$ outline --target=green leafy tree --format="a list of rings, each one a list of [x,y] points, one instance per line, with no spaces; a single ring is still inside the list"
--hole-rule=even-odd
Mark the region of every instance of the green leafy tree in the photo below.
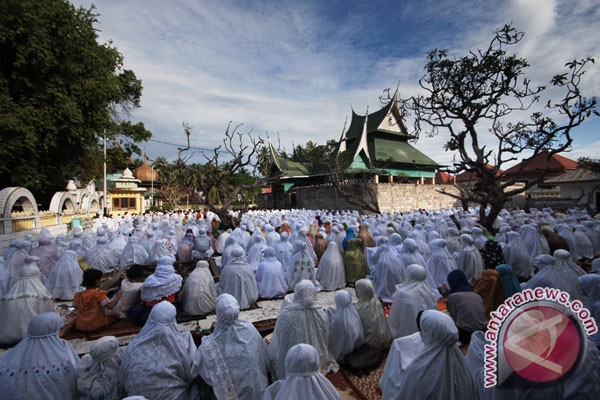
[[[507,53],[506,48],[518,44],[525,35],[510,25],[506,25],[496,32],[487,49],[472,51],[460,58],[451,58],[446,50],[435,49],[429,53],[424,75],[419,84],[426,93],[402,101],[403,111],[415,118],[415,137],[422,135],[435,136],[442,129],[450,135],[445,145],[446,150],[457,152],[460,158],[448,172],[455,173],[472,170],[478,178],[477,184],[463,188],[459,195],[446,193],[466,203],[472,202],[480,205],[479,222],[489,229],[507,201],[513,196],[524,192],[544,179],[545,172],[519,186],[514,184],[523,181],[523,172],[529,161],[522,162],[520,172],[508,178],[499,173],[505,163],[519,160],[524,152],[540,153],[546,151],[548,162],[554,154],[568,150],[573,142],[572,131],[589,117],[596,113],[597,97],[584,97],[581,87],[585,70],[594,60],[590,58],[579,59],[566,63],[566,71],[555,75],[550,81],[548,86],[535,86],[524,74],[529,65],[526,59]],[[542,95],[548,87],[561,96],[558,100],[550,100],[544,105],[540,104]],[[519,118],[528,113],[528,118]]]
[[[62,189],[69,178],[75,178],[84,183],[100,175],[102,170],[102,149],[100,144],[104,129],[111,135],[118,133],[123,142],[120,147],[128,154],[140,152],[135,143],[151,138],[151,133],[140,123],[133,123],[127,120],[130,111],[140,106],[142,84],[132,71],[123,68],[123,57],[111,43],[100,44],[94,25],[98,21],[93,9],[77,8],[65,0],[5,0],[0,3],[0,135],[2,142],[0,149],[0,181],[7,185],[24,186],[43,198],[48,198],[54,191]]]

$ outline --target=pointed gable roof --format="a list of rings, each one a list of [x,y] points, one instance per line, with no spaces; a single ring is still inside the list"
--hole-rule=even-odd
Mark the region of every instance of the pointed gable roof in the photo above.
[[[311,174],[310,168],[302,163],[289,160],[280,155],[274,147],[269,139],[268,143],[270,156],[272,165],[277,169],[279,173],[281,178],[291,177],[308,176]]]
[[[397,164],[416,167],[417,166],[435,167],[439,165],[426,155],[407,142],[411,137],[401,116],[398,106],[398,94],[397,90],[392,99],[381,109],[371,114],[359,115],[352,110],[352,117],[349,128],[342,135],[338,151],[341,153],[347,151],[355,161],[354,166],[363,165],[368,168],[376,167],[377,161],[384,162],[391,161]]]

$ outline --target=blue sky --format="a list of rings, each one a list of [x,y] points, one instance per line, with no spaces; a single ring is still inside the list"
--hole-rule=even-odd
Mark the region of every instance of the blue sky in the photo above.
[[[184,120],[192,126],[191,146],[210,149],[220,144],[229,121],[243,124],[241,131],[269,137],[286,150],[310,140],[323,144],[329,139],[339,139],[346,118],[353,108],[359,114],[379,109],[382,89],[399,87],[402,97],[418,94],[418,79],[422,76],[427,52],[435,48],[447,48],[452,55],[463,56],[468,50],[486,47],[494,30],[511,21],[527,35],[516,51],[532,64],[527,74],[535,83],[544,84],[569,61],[577,57],[594,56],[598,63],[586,73],[584,89],[587,95],[600,95],[600,0],[345,0],[246,0],[101,0],[93,1],[72,0],[75,5],[97,5],[99,42],[111,40],[124,56],[126,68],[133,70],[143,83],[142,107],[131,115],[132,120],[143,121],[156,140],[180,144],[185,142],[182,126]],[[600,118],[594,118],[574,132],[575,143],[568,157],[575,158],[582,156],[600,157]],[[442,165],[452,163],[452,154],[443,151],[443,135],[439,138],[422,138],[414,145]],[[177,156],[177,147],[150,142],[146,146],[149,157],[163,156],[172,160]],[[203,162],[202,156],[197,151],[191,161]]]

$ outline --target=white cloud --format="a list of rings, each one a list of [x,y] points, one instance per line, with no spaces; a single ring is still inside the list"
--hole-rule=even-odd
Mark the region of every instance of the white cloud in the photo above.
[[[458,57],[470,49],[486,47],[494,30],[512,20],[527,32],[525,43],[518,51],[531,62],[533,79],[544,83],[567,61],[577,56],[598,55],[600,47],[596,38],[600,19],[598,1],[536,0],[490,1],[478,0],[441,2],[432,0],[416,1],[351,2],[289,1],[161,1],[107,0],[98,3],[100,41],[114,40],[114,44],[124,55],[126,68],[131,68],[144,83],[142,106],[133,117],[144,122],[158,140],[183,144],[185,138],[181,124],[185,120],[193,127],[192,146],[212,148],[220,143],[228,122],[244,123],[243,129],[254,129],[255,134],[280,135],[282,145],[287,149],[310,140],[320,143],[339,137],[345,119],[353,109],[363,115],[367,106],[372,111],[377,109],[383,88],[399,86],[402,96],[416,95],[425,62],[425,51],[435,48],[450,48]],[[440,163],[446,163],[453,158],[441,148],[444,140],[423,138],[415,146]],[[162,155],[172,160],[178,154],[175,147],[150,142],[147,147],[151,157]],[[590,83],[585,88],[596,95],[600,90],[600,78],[597,69],[586,74]],[[85,0],[75,4],[92,4]]]

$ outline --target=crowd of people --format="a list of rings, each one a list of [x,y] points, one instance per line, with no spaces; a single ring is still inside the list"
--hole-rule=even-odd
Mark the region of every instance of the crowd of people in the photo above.
[[[600,257],[600,221],[578,209],[559,214],[548,210],[502,211],[491,232],[476,223],[477,210],[440,210],[374,215],[322,210],[253,211],[238,216],[239,226],[219,232],[215,216],[192,212],[154,213],[115,219],[99,218],[94,226],[54,237],[45,229],[36,237],[12,241],[0,261],[0,345],[11,348],[0,358],[0,393],[10,399],[120,399],[124,398],[171,399],[340,399],[340,394],[325,376],[343,366],[367,374],[387,357],[379,384],[383,399],[575,399],[592,398],[600,389],[600,334],[583,337],[585,353],[576,371],[565,380],[543,387],[483,387],[485,334],[490,316],[506,299],[527,288],[548,287],[560,289],[581,302],[600,322]],[[80,360],[70,343],[59,336],[66,320],[55,312],[55,300],[72,301],[77,313],[68,322],[76,331],[97,333],[126,318],[143,328],[124,348],[114,336],[102,336]],[[259,299],[283,299],[272,336],[266,341],[250,322],[239,319],[240,310],[253,308]],[[182,313],[195,317],[216,313],[216,325],[197,347],[189,332],[180,332],[175,318]],[[325,309],[317,300],[318,291],[334,291],[335,307]],[[185,278],[176,271],[176,263],[193,263],[196,267]],[[104,277],[120,275],[116,288],[100,289]],[[156,265],[149,277],[143,273],[146,265]],[[218,283],[210,263],[217,267]]]

